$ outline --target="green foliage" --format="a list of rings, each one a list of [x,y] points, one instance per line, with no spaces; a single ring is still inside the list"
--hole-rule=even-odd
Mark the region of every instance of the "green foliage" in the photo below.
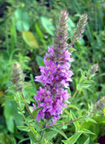
[[[5,117],[8,130],[13,133],[14,132],[14,128],[15,124],[19,126],[20,124],[20,126],[24,124],[22,124],[23,119],[21,115],[19,114],[18,113],[17,105],[15,101],[12,101],[8,99],[6,100],[5,101],[3,105],[4,105],[4,115]]]
[[[41,18],[41,22],[46,31],[52,36],[54,36],[54,32],[55,28],[51,22],[48,18],[42,16]]]
[[[16,27],[19,32],[23,32],[24,30],[28,31],[30,27],[30,26],[29,22],[30,24],[29,17],[28,13],[23,10],[20,8],[18,8],[15,12],[16,23]]]
[[[39,66],[44,65],[43,58],[39,56],[36,56],[36,61],[38,65]]]
[[[89,137],[85,142],[84,144],[89,144]]]
[[[92,144],[99,143],[99,138],[105,135],[104,126],[105,128],[105,110],[100,100],[105,94],[105,32],[104,28],[105,22],[105,15],[104,17],[105,10],[104,5],[104,1],[100,0],[91,0],[87,1],[81,0],[71,0],[62,1],[56,0],[54,1],[40,0],[40,2],[32,0],[29,1],[25,0],[16,1],[10,0],[0,0],[0,31],[1,29],[0,38],[0,105],[0,144],[19,144],[23,143],[40,144],[51,144],[55,143],[56,144],[60,143],[69,144]],[[42,126],[46,123],[44,120],[39,123],[35,119],[39,109],[35,109],[32,113],[32,101],[37,105],[33,98],[36,94],[37,89],[40,85],[34,81],[34,77],[40,74],[38,67],[44,65],[43,58],[49,45],[53,44],[52,38],[56,29],[56,24],[58,20],[58,15],[62,9],[66,9],[70,13],[68,26],[70,27],[68,30],[70,36],[72,37],[77,22],[80,16],[84,13],[88,13],[89,20],[84,36],[80,41],[74,44],[74,48],[71,48],[70,51],[73,52],[72,56],[75,60],[71,66],[72,70],[74,74],[73,81],[70,85],[70,89],[68,91],[72,97],[69,99],[70,103],[67,108],[65,108],[60,120],[52,127],[47,128]],[[23,91],[24,100],[21,93],[17,93],[15,86],[12,86],[11,77],[11,68],[14,62],[19,62],[25,74],[25,79]],[[99,66],[99,71],[94,78],[93,76],[88,74],[90,67],[97,62]],[[25,104],[27,104],[32,114],[31,116],[26,108]],[[25,120],[23,119],[23,115],[25,116]],[[69,38],[68,43],[71,41]],[[85,113],[87,115],[84,117]]]
[[[32,48],[38,48],[39,47],[37,42],[34,36],[31,32],[27,31],[23,31],[22,36],[25,42]]]
[[[73,123],[75,127],[75,131],[77,131],[80,126],[78,121],[74,122]],[[74,114],[71,112],[73,111],[70,112],[72,120],[75,120],[76,118]]]

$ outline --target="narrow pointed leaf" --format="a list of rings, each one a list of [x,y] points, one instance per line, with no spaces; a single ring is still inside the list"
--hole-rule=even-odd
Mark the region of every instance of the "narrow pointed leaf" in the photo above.
[[[53,128],[51,128],[51,130],[55,131],[62,135],[65,139],[68,139],[64,132],[61,130]]]
[[[90,141],[89,137],[85,142],[84,144],[89,144],[89,139]]]
[[[78,131],[78,132],[73,135],[73,136],[69,138],[69,143],[71,144],[75,144],[80,136],[81,136],[82,132],[80,131]]]
[[[76,132],[80,126],[78,121],[76,121],[74,122],[73,123],[75,127]],[[73,121],[74,119],[75,121],[76,117],[72,111],[70,111],[71,117]]]

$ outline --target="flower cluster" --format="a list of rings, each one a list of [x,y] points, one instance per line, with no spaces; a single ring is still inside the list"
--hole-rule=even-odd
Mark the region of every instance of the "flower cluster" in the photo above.
[[[41,75],[40,76],[36,76],[36,80],[35,81],[41,82],[45,85],[42,87],[41,86],[39,91],[37,91],[37,96],[34,97],[35,100],[38,101],[38,108],[40,108],[40,109],[37,116],[37,121],[41,120],[42,119],[52,120],[53,124],[59,119],[61,114],[62,114],[64,106],[65,107],[67,107],[68,99],[70,96],[67,90],[69,85],[68,82],[72,81],[71,76],[72,78],[73,73],[70,69],[71,65],[69,64],[74,61],[73,58],[69,57],[71,56],[71,54],[68,50],[71,46],[67,43],[68,35],[68,25],[67,27],[68,19],[68,13],[65,11],[67,10],[62,10],[60,14],[60,19],[59,23],[57,27],[56,36],[54,39],[54,46],[51,46],[51,48],[48,48],[48,54],[47,52],[44,58],[44,62],[45,66],[40,66]],[[32,108],[34,109],[37,107],[33,104],[34,107]]]

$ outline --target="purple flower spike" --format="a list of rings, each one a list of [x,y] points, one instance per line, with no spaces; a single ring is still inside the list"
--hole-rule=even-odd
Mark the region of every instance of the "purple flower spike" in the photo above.
[[[37,116],[37,121],[40,121],[41,119],[52,120],[53,125],[57,120],[60,119],[60,116],[63,112],[63,108],[67,107],[67,104],[64,102],[69,103],[68,100],[70,97],[69,93],[67,91],[69,85],[68,82],[72,81],[71,76],[72,78],[73,73],[70,69],[71,65],[69,64],[74,61],[74,59],[70,57],[72,53],[69,52],[69,48],[73,46],[67,43],[68,35],[68,29],[67,25],[68,21],[68,12],[67,14],[66,10],[62,10],[60,14],[60,18],[59,22],[57,26],[57,30],[55,34],[56,36],[54,39],[54,45],[49,48],[48,49],[48,54],[47,52],[44,58],[44,62],[45,66],[40,66],[40,69],[41,75],[36,77],[35,81],[42,82],[44,85],[42,89],[41,86],[39,91],[37,91],[37,96],[33,97],[38,101],[38,108],[40,108],[40,109]]]

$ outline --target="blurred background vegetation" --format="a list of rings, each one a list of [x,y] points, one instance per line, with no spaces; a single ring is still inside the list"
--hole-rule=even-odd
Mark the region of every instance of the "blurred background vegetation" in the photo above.
[[[75,91],[78,87],[79,80],[81,76],[81,69],[85,71],[89,69],[92,64],[98,63],[99,67],[99,70],[96,77],[94,78],[94,82],[89,88],[85,89],[79,89],[79,93],[73,101],[74,105],[81,109],[81,112],[86,112],[88,104],[95,103],[101,98],[105,95],[105,0],[47,0],[0,0],[0,144],[20,144],[29,143],[29,139],[26,133],[22,132],[17,129],[17,125],[22,125],[22,117],[18,114],[16,104],[13,100],[12,103],[9,97],[8,99],[8,95],[12,97],[13,93],[11,94],[7,92],[7,88],[11,86],[10,75],[11,77],[11,68],[14,62],[19,62],[24,70],[25,76],[25,82],[26,86],[24,92],[26,98],[33,102],[33,97],[40,84],[34,82],[34,76],[41,74],[38,67],[43,64],[44,66],[43,59],[48,47],[53,44],[53,38],[55,35],[56,25],[58,21],[59,14],[62,9],[66,9],[69,13],[69,20],[68,24],[70,28],[69,29],[69,35],[72,35],[78,20],[82,14],[87,13],[89,18],[85,33],[83,38],[78,42],[74,46],[75,50],[72,55],[75,60],[72,64],[72,71],[74,72],[73,81],[70,85],[71,97]],[[98,123],[87,122],[89,123],[84,123],[84,127],[89,129],[97,135],[90,135],[90,144],[94,144],[99,142],[101,144],[105,144],[105,116],[100,116],[98,117],[94,117],[94,120]],[[71,124],[66,130],[64,130],[67,135],[72,135],[74,128]],[[60,144],[62,137],[57,135],[53,140],[53,143]],[[86,136],[82,135],[78,140],[77,144],[82,144]],[[76,113],[79,113],[74,109],[72,110]],[[68,39],[68,44],[70,41]]]

